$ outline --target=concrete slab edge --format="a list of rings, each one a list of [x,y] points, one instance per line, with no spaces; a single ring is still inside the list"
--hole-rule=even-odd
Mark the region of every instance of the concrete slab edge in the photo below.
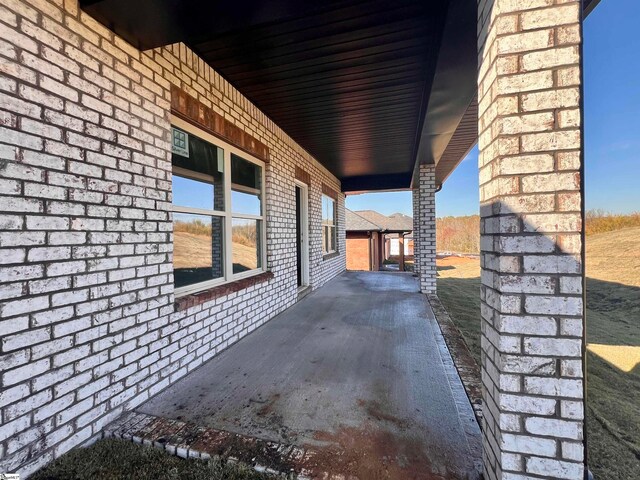
[[[436,294],[426,294],[427,298],[434,314],[445,342],[448,348],[465,390],[474,412],[478,424],[482,429],[482,388],[480,368],[471,353],[460,331],[453,322],[446,309]]]
[[[131,441],[138,444],[154,447],[185,459],[192,458],[207,460],[215,456],[219,456],[230,462],[242,462],[252,467],[255,471],[272,475],[284,479],[310,480],[316,478],[322,478],[328,480],[349,480],[347,476],[314,472],[304,468],[305,461],[314,456],[317,452],[295,446],[258,439],[176,420],[167,419],[136,412],[128,412],[103,430],[103,438],[116,438]]]

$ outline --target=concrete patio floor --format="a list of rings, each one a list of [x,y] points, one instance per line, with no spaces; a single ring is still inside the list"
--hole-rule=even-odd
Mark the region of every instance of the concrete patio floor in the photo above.
[[[326,471],[362,479],[478,479],[480,460],[480,432],[471,408],[426,297],[418,293],[417,280],[409,273],[371,272],[346,272],[310,295],[139,408],[140,413],[189,422],[265,440],[315,448],[320,458],[318,464]]]

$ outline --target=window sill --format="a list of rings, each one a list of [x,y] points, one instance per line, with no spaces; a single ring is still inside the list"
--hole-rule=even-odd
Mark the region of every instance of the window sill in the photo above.
[[[298,294],[297,299],[298,301],[305,297],[306,296],[312,291],[312,287],[309,285],[306,285],[298,287]]]
[[[274,276],[270,270],[262,273],[213,287],[196,293],[190,294],[177,298],[174,303],[175,311],[181,311],[218,298],[271,280]]]
[[[334,252],[323,255],[323,260],[329,260],[338,257],[340,254],[338,251]]]

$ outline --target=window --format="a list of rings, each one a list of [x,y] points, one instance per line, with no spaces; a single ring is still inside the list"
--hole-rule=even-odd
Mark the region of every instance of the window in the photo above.
[[[336,242],[337,236],[336,227],[336,203],[334,199],[326,195],[322,195],[322,247],[323,255],[325,255],[336,252]]]
[[[264,166],[262,162],[178,119],[174,119],[172,134],[174,253],[173,257],[175,291],[177,295],[191,293],[263,271],[265,255],[264,200]]]
[[[232,220],[232,261],[234,274],[257,269],[262,267],[261,242],[260,242],[262,227],[262,167],[248,161],[232,153],[231,158]]]

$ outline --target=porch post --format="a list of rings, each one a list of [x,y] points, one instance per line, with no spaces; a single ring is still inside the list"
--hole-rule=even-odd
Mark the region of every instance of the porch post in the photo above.
[[[402,272],[404,271],[404,232],[403,234],[402,232],[398,234],[399,248],[399,271]]]
[[[420,292],[424,293],[436,293],[436,271],[435,258],[436,254],[435,209],[435,165],[420,165],[419,172],[419,223],[418,228],[420,240],[416,256],[416,263],[419,263]]]
[[[414,273],[419,276],[419,246],[419,210],[419,194],[420,190],[419,187],[412,190],[413,221],[413,229],[414,263]]]
[[[479,71],[478,75],[481,225],[482,373],[484,407],[483,450],[485,479],[547,478],[582,479],[585,473],[584,424],[584,316],[583,291],[584,277],[581,96],[581,2],[540,0],[478,0]]]

